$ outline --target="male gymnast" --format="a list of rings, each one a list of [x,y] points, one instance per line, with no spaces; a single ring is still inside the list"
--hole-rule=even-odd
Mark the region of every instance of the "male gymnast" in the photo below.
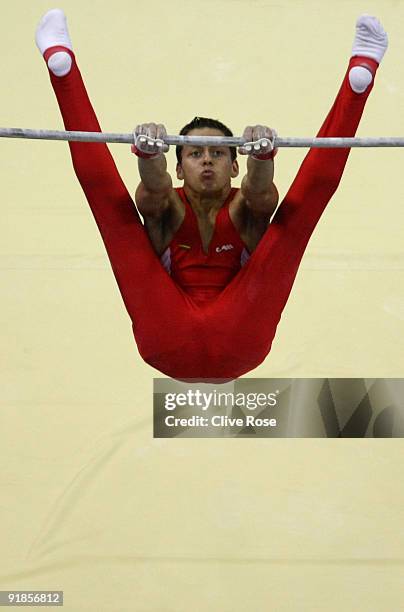
[[[253,145],[239,148],[239,154],[248,155],[247,172],[239,188],[231,188],[231,179],[239,175],[235,148],[177,146],[177,177],[185,182],[182,188],[173,188],[165,157],[168,147],[161,142],[167,131],[162,124],[149,123],[137,126],[132,151],[137,155],[141,180],[134,199],[144,219],[144,225],[133,202],[121,179],[106,144],[69,142],[74,168],[100,231],[122,296],[131,321],[139,352],[145,361],[168,376],[181,379],[234,379],[256,368],[269,353],[276,330],[308,241],[321,215],[340,182],[350,149],[311,149],[306,156],[286,196],[277,209],[278,193],[273,181],[274,169],[273,130],[266,126],[248,126],[242,135]],[[387,47],[387,36],[376,17],[362,15],[357,22],[351,58],[337,97],[317,137],[351,137],[355,135],[367,99],[373,87],[375,74]],[[101,131],[77,65],[63,11],[54,9],[45,14],[37,28],[36,43],[46,62],[66,130]],[[233,135],[221,122],[203,118],[196,118],[179,133],[193,135]]]

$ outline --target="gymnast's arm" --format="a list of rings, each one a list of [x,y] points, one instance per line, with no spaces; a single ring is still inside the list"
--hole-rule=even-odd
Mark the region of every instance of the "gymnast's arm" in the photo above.
[[[245,200],[246,205],[250,212],[255,216],[263,215],[267,217],[271,217],[277,206],[279,197],[277,189],[273,181],[274,175],[274,163],[273,159],[263,160],[256,159],[250,155],[247,161],[247,174],[243,177],[241,185],[241,192]]]
[[[143,217],[148,218],[160,219],[169,206],[169,196],[173,188],[172,180],[170,175],[167,171],[167,163],[165,155],[160,155],[157,157],[149,159],[138,158],[138,165],[141,181],[137,188],[135,196],[135,200],[139,210]]]
[[[138,158],[138,164],[141,181],[136,190],[135,199],[137,207],[144,220],[144,225],[148,236],[157,255],[162,256],[172,237],[171,227],[179,227],[181,219],[181,213],[178,209],[178,204],[176,200],[171,177],[166,171],[167,165],[165,154],[161,154],[157,157],[150,159]]]
[[[244,177],[241,184],[241,192],[244,204],[254,225],[254,219],[258,219],[258,224],[262,226],[262,219],[266,218],[268,223],[278,204],[278,192],[273,182],[274,174],[274,163],[273,159],[276,151],[272,151],[272,143],[276,134],[270,127],[259,125],[254,126],[247,126],[242,134],[246,145],[239,147],[238,152],[242,155],[248,155],[247,164],[247,173]],[[257,159],[260,158],[270,157],[270,159]]]
[[[278,192],[273,182],[274,169],[272,160],[261,161],[250,157],[247,161],[247,175],[243,178],[240,190],[235,197],[229,210],[231,218],[249,252],[253,252],[268,228],[271,217],[276,209],[278,202]]]
[[[167,134],[164,124],[146,123],[137,126],[135,130],[136,140],[136,145],[132,147],[132,152],[138,156],[138,165],[141,181],[136,191],[135,200],[139,210],[143,217],[153,223],[159,223],[170,204],[170,198],[173,188],[171,176],[167,172],[167,163],[164,153],[168,151],[169,147],[163,143],[163,139]]]

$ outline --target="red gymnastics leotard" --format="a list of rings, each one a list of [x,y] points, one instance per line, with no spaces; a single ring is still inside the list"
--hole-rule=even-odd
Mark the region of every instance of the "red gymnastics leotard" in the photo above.
[[[257,367],[269,353],[279,320],[291,290],[298,268],[311,234],[340,181],[350,150],[345,148],[325,149],[311,149],[305,158],[291,187],[276,212],[266,232],[246,263],[219,294],[202,304],[197,302],[167,273],[153,249],[135,206],[119,175],[107,145],[100,143],[69,142],[75,171],[91,208],[105,245],[122,297],[131,320],[139,352],[145,361],[166,375],[181,379],[230,379],[239,377]],[[58,77],[49,72],[66,130],[101,131],[86,91],[73,53],[66,48],[52,47],[43,54],[46,61],[54,52],[62,50],[70,54],[73,61],[71,70],[66,76]],[[348,72],[352,66],[367,64],[374,75],[379,64],[371,59],[356,57],[350,60],[348,70],[333,106],[318,134],[319,137],[333,136],[348,137],[354,136],[373,83],[361,94],[354,93],[349,85]]]
[[[249,258],[249,251],[235,227],[229,215],[229,206],[239,189],[232,188],[226,200],[217,213],[214,230],[207,253],[204,252],[200,233],[196,216],[187,198],[183,188],[175,188],[185,206],[185,216],[183,222],[160,259],[174,281],[178,285],[197,303],[201,305],[217,297],[220,293],[230,282]]]

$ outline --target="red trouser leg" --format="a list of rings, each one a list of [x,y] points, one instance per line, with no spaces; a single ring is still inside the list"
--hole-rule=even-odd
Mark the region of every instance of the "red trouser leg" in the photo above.
[[[290,293],[298,268],[308,242],[325,208],[338,186],[349,154],[350,149],[318,149],[312,148],[306,156],[291,187],[278,209],[267,231],[248,262],[221,295],[215,306],[214,318],[216,330],[225,329],[224,322],[228,322],[223,343],[228,343],[232,337],[235,357],[235,368],[232,375],[239,375],[247,372],[261,363],[270,350],[279,320]],[[348,75],[350,68],[363,62],[371,66],[374,74],[378,65],[370,59],[354,57],[351,61],[336,100],[318,134],[319,137],[350,137],[355,135],[368,96],[373,86],[373,82],[362,95],[354,93],[349,84]]]
[[[112,268],[132,324],[139,351],[144,359],[167,374],[181,372],[181,360],[187,363],[192,359],[189,353],[197,350],[200,337],[199,313],[184,293],[178,288],[164,269],[154,251],[142,224],[135,205],[121,179],[107,145],[100,143],[69,142],[75,172],[88,201],[104,242]],[[55,51],[63,50],[71,55],[73,61],[71,71],[65,77],[57,77],[49,70],[52,85],[56,95],[66,130],[91,131],[101,131],[95,114],[89,99],[73,53],[65,48],[56,47],[47,50],[45,57],[46,61]]]

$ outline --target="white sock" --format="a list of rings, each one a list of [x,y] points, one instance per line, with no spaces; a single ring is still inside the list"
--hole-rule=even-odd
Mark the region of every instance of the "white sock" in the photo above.
[[[37,27],[35,39],[38,48],[43,55],[48,48],[55,46],[64,46],[73,51],[67,26],[66,17],[61,9],[52,9],[43,16]],[[52,55],[48,60],[48,68],[57,76],[65,76],[70,70],[72,63],[72,59],[68,53],[59,51]]]
[[[356,33],[352,49],[352,56],[359,56],[370,57],[380,64],[388,45],[388,37],[381,24],[377,18],[366,14],[359,17],[356,23]]]
[[[372,16],[364,14],[359,17],[356,23],[356,33],[352,48],[352,57],[357,56],[368,57],[380,64],[388,45],[388,40],[387,35],[378,19]],[[364,66],[354,66],[349,73],[349,82],[354,92],[359,94],[364,92],[371,83],[373,79],[373,73],[369,69]]]

